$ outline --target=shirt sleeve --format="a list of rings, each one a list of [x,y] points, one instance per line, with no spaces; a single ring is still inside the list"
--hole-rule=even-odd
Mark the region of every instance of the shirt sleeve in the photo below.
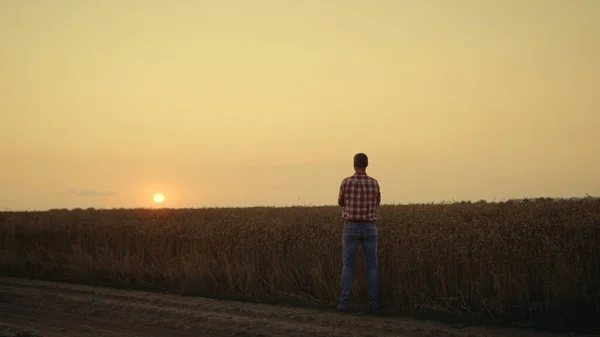
[[[380,188],[378,182],[376,184],[376,194],[377,206],[379,206],[381,202],[381,197]]]
[[[344,183],[342,182],[340,186],[338,197],[338,205],[343,207],[344,205],[345,207],[344,196]]]

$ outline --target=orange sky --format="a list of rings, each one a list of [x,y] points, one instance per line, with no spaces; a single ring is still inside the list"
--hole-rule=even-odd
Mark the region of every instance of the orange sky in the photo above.
[[[85,0],[25,1],[9,0],[0,2],[0,155],[0,210],[88,207],[151,207],[153,192],[165,193],[167,207],[335,204],[340,180],[352,173],[352,155],[364,151],[372,158],[369,172],[381,182],[383,203],[519,198],[543,196],[562,197],[600,195],[600,23],[600,0],[415,1],[377,0],[233,1]],[[82,196],[84,190],[98,196]]]

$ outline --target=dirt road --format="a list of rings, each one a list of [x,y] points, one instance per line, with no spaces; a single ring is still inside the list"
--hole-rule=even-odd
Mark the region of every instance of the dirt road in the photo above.
[[[459,328],[444,324],[401,318],[366,316],[292,307],[245,303],[230,301],[113,289],[11,278],[0,277],[0,337],[69,337],[79,336],[108,337],[143,336],[147,337],[238,336],[402,336],[410,337],[429,336],[504,336],[508,337],[543,336],[565,336],[560,334],[524,332],[511,329],[500,329],[481,327],[471,327]]]

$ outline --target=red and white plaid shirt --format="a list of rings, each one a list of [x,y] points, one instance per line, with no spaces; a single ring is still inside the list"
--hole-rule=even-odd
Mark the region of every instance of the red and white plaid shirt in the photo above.
[[[369,176],[365,173],[355,173],[354,175],[346,178],[341,183],[338,200],[338,205],[344,207],[343,215],[343,219],[347,221],[357,220],[368,221],[375,221],[377,217],[376,207],[380,205],[381,197],[379,185],[377,180]]]

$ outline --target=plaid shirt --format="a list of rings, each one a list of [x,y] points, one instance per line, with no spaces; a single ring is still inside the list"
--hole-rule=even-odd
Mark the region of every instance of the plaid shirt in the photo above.
[[[379,185],[377,180],[369,176],[365,173],[355,173],[354,175],[346,178],[341,183],[338,199],[338,205],[344,207],[343,215],[343,219],[347,221],[357,220],[370,221],[375,221],[377,217],[376,207],[380,205],[381,198]]]

